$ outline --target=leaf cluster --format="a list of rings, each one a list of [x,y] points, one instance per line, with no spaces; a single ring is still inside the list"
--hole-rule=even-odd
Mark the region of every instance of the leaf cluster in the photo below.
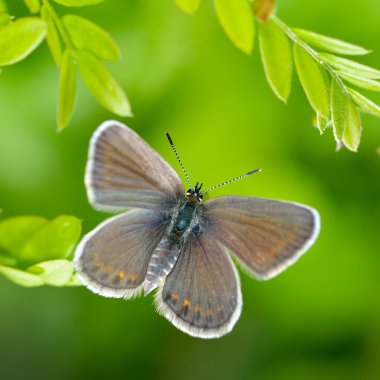
[[[305,94],[316,115],[316,123],[321,135],[328,126],[332,126],[333,132],[339,150],[343,145],[352,151],[357,151],[360,143],[362,128],[360,112],[365,112],[380,117],[380,107],[357,90],[350,87],[351,85],[358,88],[373,91],[380,91],[380,71],[342,56],[367,55],[370,51],[362,47],[333,38],[302,29],[292,29],[276,16],[274,0],[257,0],[252,2],[247,0],[213,0],[217,16],[222,27],[226,34],[236,47],[249,55],[252,51],[257,30],[260,54],[267,80],[275,95],[285,103],[290,95],[293,69],[294,65]],[[186,13],[193,14],[200,5],[201,0],[176,0],[177,5]]]
[[[60,70],[57,111],[57,127],[59,131],[67,126],[71,120],[74,108],[76,95],[76,80],[77,68],[87,87],[101,106],[119,116],[132,116],[130,105],[126,95],[121,87],[105,66],[103,61],[115,61],[120,59],[120,52],[116,43],[106,31],[91,21],[73,14],[69,14],[59,17],[50,0],[23,0],[31,14],[39,14],[39,16],[23,17],[16,19],[9,14],[5,2],[0,0],[0,66],[12,65],[24,59],[31,54],[45,39],[53,58]],[[97,4],[105,0],[52,0],[52,2],[68,7],[78,7]]]
[[[58,217],[51,221],[38,216],[22,216],[6,219],[0,222],[0,274],[17,284],[26,287],[35,287],[44,285],[59,286],[75,286],[80,284],[75,275],[73,265],[71,261],[74,249],[81,235],[81,221],[74,217],[64,215]]]

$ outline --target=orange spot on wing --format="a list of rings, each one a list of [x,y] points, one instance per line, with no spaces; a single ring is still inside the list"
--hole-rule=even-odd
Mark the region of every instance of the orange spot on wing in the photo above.
[[[179,299],[179,294],[175,292],[174,292],[170,294],[170,298],[175,301],[178,301]]]

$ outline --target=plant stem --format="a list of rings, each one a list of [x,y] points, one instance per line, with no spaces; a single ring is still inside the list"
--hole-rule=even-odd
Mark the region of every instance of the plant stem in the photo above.
[[[75,48],[72,43],[68,33],[61,20],[57,14],[55,10],[51,5],[49,1],[50,0],[43,0],[43,2],[50,14],[62,38],[68,49],[72,51],[73,53],[75,50]]]

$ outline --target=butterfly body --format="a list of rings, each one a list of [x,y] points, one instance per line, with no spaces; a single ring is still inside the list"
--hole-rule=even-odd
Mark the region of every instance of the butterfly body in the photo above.
[[[103,296],[128,299],[141,293],[147,294],[156,288],[155,299],[157,310],[179,329],[195,337],[208,338],[220,337],[231,331],[240,316],[242,304],[239,276],[231,259],[230,254],[251,274],[259,280],[267,280],[282,272],[299,258],[314,242],[319,232],[320,225],[318,212],[310,207],[296,203],[239,196],[224,196],[203,200],[202,185],[197,184],[186,192],[178,175],[166,161],[132,130],[117,121],[106,121],[95,131],[91,140],[85,178],[86,189],[90,203],[98,210],[120,213],[106,220],[85,236],[76,249],[74,263],[79,278],[90,290]],[[183,167],[169,135],[167,135],[182,168]],[[253,171],[235,179],[243,178],[257,171]]]

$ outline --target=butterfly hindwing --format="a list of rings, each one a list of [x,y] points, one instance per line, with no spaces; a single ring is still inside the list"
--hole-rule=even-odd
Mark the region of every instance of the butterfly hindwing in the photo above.
[[[170,221],[166,218],[165,214],[149,210],[134,210],[111,218],[102,223],[95,229],[85,236],[77,248],[74,261],[76,269],[80,278],[85,285],[93,291],[104,296],[120,298],[130,298],[141,290],[146,275],[149,262],[156,247],[164,235]]]
[[[206,232],[198,234],[192,233],[184,246],[174,267],[167,277],[163,285],[156,294],[156,304],[159,311],[178,328],[192,336],[206,338],[213,338],[221,336],[229,332],[236,322],[240,315],[242,302],[241,297],[239,277],[231,260],[223,248]]]
[[[234,254],[242,262],[243,266],[257,278],[263,280],[271,278],[284,270],[293,263],[313,244],[319,231],[320,225],[318,211],[303,205],[287,202],[240,196],[222,196],[205,201],[205,214],[210,230],[214,237]]]
[[[85,178],[87,193],[91,204],[96,208],[104,211],[119,212],[131,207],[136,207],[150,209],[161,209],[174,202],[184,193],[183,186],[177,174],[167,162],[131,129],[116,121],[106,121],[97,128],[91,140]]]

